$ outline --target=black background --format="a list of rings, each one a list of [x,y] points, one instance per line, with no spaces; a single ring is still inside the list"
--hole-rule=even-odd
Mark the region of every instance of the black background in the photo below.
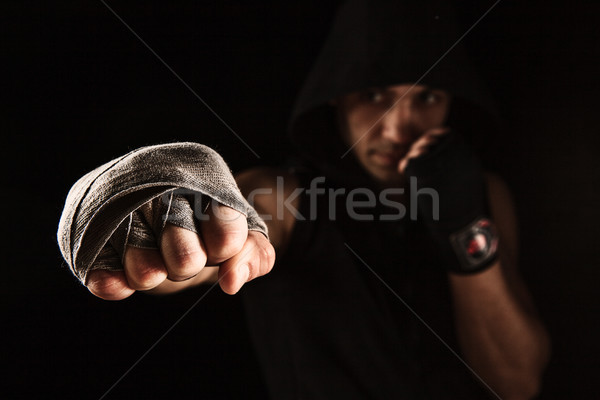
[[[2,398],[65,397],[99,399],[206,291],[207,287],[166,298],[138,295],[121,302],[106,302],[95,298],[74,279],[63,263],[54,236],[67,191],[77,178],[104,162],[142,145],[181,140],[202,142],[219,150],[234,171],[253,165],[280,163],[289,147],[284,133],[293,101],[330,25],[336,2],[246,2],[229,0],[204,2],[114,2],[107,3],[261,158],[256,158],[151,51],[146,48],[100,1],[67,1],[45,4],[23,1],[4,2],[1,7],[3,100],[4,223],[2,298]],[[464,40],[496,99],[505,124],[500,134],[490,136],[484,156],[512,187],[521,221],[522,270],[553,339],[553,357],[545,378],[542,399],[587,398],[596,391],[599,362],[598,240],[600,167],[596,157],[599,152],[598,18],[600,7],[592,2],[500,2]],[[240,299],[222,294],[218,288],[208,293],[104,398],[264,398],[266,393],[245,328]],[[491,1],[460,1],[459,14],[465,30],[492,5]]]

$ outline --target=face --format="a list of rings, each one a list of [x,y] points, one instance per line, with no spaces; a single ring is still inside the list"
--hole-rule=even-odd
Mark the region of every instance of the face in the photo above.
[[[413,87],[409,84],[379,88],[375,88],[349,94],[337,100],[338,116],[344,141],[352,150],[361,164],[372,177],[383,185],[399,185],[402,181],[402,175],[398,169],[399,163],[409,150],[412,144],[428,130],[442,127],[446,118],[451,98],[447,92],[418,85]]]

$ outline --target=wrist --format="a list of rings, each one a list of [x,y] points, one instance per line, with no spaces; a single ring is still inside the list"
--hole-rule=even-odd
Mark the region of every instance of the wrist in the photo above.
[[[466,275],[480,272],[485,270],[492,266],[498,258],[498,235],[495,227],[492,221],[487,217],[483,216],[479,216],[464,227],[449,233],[435,232],[433,236],[438,245],[442,257],[449,272]]]

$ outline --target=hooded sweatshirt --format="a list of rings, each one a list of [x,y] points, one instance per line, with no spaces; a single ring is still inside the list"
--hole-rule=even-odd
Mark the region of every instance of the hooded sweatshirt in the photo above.
[[[451,303],[445,272],[423,227],[408,218],[385,218],[399,213],[398,209],[377,203],[370,211],[373,218],[358,218],[345,207],[346,195],[358,188],[377,189],[375,185],[350,152],[343,157],[346,151],[336,125],[335,110],[330,101],[350,92],[375,87],[417,83],[445,90],[453,94],[454,103],[482,110],[493,109],[471,67],[447,2],[370,1],[350,0],[340,8],[330,33],[298,97],[290,125],[290,137],[299,155],[295,168],[302,187],[314,189],[302,191],[299,213],[286,253],[278,261],[270,274],[245,286],[243,293],[249,327],[271,396],[275,399],[448,399],[489,398],[476,380],[450,349],[459,352],[454,333]],[[456,106],[451,121],[460,121]],[[330,196],[336,189],[342,196]]]

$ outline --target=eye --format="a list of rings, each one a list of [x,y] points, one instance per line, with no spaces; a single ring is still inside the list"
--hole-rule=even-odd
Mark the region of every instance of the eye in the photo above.
[[[361,93],[361,100],[362,100],[366,102],[374,104],[380,103],[384,100],[384,95],[382,91],[378,89],[370,89]]]
[[[429,105],[433,105],[437,103],[441,100],[439,95],[434,92],[435,91],[427,90],[423,90],[423,91],[419,93],[419,100],[422,104]]]

